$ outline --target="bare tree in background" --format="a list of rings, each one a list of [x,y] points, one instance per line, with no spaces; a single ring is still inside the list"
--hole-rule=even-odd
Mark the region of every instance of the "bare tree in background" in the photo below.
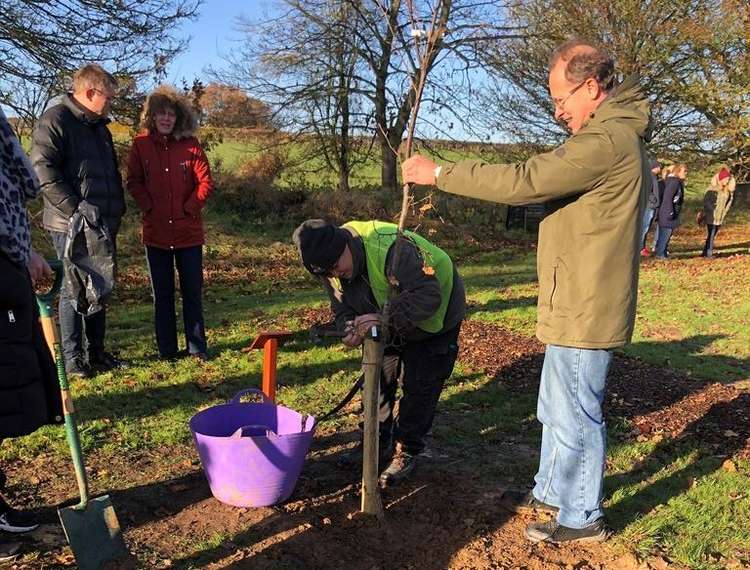
[[[218,79],[242,86],[252,95],[272,105],[283,129],[312,136],[318,152],[323,153],[327,164],[339,173],[339,187],[348,188],[347,179],[364,142],[376,140],[380,150],[382,187],[389,190],[397,189],[397,154],[415,101],[412,86],[424,65],[430,78],[425,86],[423,103],[433,120],[423,120],[420,124],[448,137],[453,124],[461,123],[470,131],[474,98],[472,83],[479,61],[479,56],[488,42],[511,36],[512,30],[502,25],[507,3],[503,0],[422,0],[413,2],[414,20],[402,0],[278,0],[276,12],[258,23],[241,21],[240,30],[244,37],[242,49],[229,56],[227,69],[216,71]],[[437,15],[436,27],[446,30],[425,62],[416,60],[411,47],[424,31],[419,25],[429,23],[433,14]]]
[[[309,169],[333,171],[337,175],[339,190],[348,191],[351,169],[368,159],[368,142],[364,136],[371,127],[371,118],[362,99],[363,85],[368,80],[361,75],[361,67],[356,51],[352,49],[350,2],[343,0],[285,0],[277,3],[278,13],[259,22],[240,18],[238,28],[243,37],[240,49],[229,55],[226,69],[213,70],[213,75],[223,82],[243,87],[249,93],[271,106],[273,123],[290,136],[286,141],[297,143],[303,150],[300,161],[307,163]]]
[[[12,109],[28,126],[45,106],[51,95],[64,91],[66,78],[83,63],[98,62],[111,72],[136,78],[152,74],[157,67],[166,65],[186,44],[186,40],[177,40],[172,32],[184,21],[195,17],[202,0],[53,0],[41,2],[36,0],[0,0],[0,103]]]
[[[486,53],[484,60],[493,71],[494,88],[485,92],[482,119],[489,128],[504,129],[517,140],[550,145],[560,140],[565,134],[555,122],[547,91],[548,57],[555,46],[572,35],[599,42],[614,55],[623,74],[639,73],[641,84],[651,100],[655,127],[652,147],[655,152],[671,156],[690,155],[710,161],[732,161],[740,171],[750,167],[750,77],[750,4],[741,0],[709,0],[702,2],[687,0],[623,0],[609,4],[591,0],[529,0],[518,5],[511,13],[511,23],[526,30],[528,39],[498,43]]]
[[[479,66],[479,55],[489,43],[516,36],[513,29],[504,24],[507,2],[494,0],[448,0],[404,2],[400,0],[379,0],[367,3],[351,1],[357,7],[359,23],[355,30],[363,44],[362,56],[369,66],[375,88],[371,96],[375,111],[376,132],[381,148],[381,184],[388,190],[397,188],[397,150],[404,136],[416,99],[416,91],[412,88],[424,77],[422,104],[438,122],[420,121],[439,134],[449,138],[453,124],[459,124],[468,132],[473,132],[473,74]],[[429,37],[428,29],[442,31],[423,59],[419,59],[413,44]]]

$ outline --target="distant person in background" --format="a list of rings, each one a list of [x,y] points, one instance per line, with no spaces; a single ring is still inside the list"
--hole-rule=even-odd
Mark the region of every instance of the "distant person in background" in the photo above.
[[[658,213],[659,236],[654,254],[657,259],[666,259],[668,255],[668,246],[674,232],[680,224],[679,218],[684,200],[684,182],[687,176],[688,170],[686,164],[675,164],[664,180],[664,191]]]
[[[651,255],[651,251],[646,247],[646,238],[652,222],[657,214],[663,192],[663,182],[659,175],[662,169],[661,165],[657,160],[652,160],[650,165],[651,167],[651,188],[647,198],[646,208],[644,212],[643,222],[643,233],[641,243],[642,248],[641,255],[645,257]],[[655,227],[652,250],[656,248],[656,244],[658,240],[658,222]]]
[[[183,316],[187,353],[204,361],[208,356],[202,304],[203,271],[202,256],[204,233],[201,212],[214,187],[207,157],[194,134],[199,124],[188,99],[169,86],[161,86],[147,97],[141,117],[142,133],[135,138],[129,154],[127,186],[143,214],[142,234],[154,296],[156,339],[160,357],[164,359],[177,358],[178,346],[175,310],[175,289],[174,272],[176,266],[183,303]]]
[[[107,127],[111,101],[116,96],[117,80],[97,64],[88,64],[79,69],[73,77],[73,92],[64,94],[60,103],[48,109],[41,117],[34,132],[31,159],[41,184],[44,201],[43,225],[50,233],[59,259],[63,259],[70,219],[83,201],[96,208],[108,232],[115,251],[112,262],[116,260],[116,238],[125,209],[124,192],[111,134]],[[64,284],[60,294],[59,315],[63,352],[68,377],[90,377],[93,367],[103,371],[122,367],[123,363],[105,350],[106,308],[88,316],[77,313],[73,305],[70,293]]]
[[[732,204],[736,182],[728,167],[723,166],[713,177],[709,188],[704,196],[703,209],[703,220],[707,227],[707,238],[703,249],[702,256],[708,258],[713,258],[714,240]]]
[[[0,242],[0,440],[27,435],[46,424],[59,422],[63,413],[55,366],[41,329],[32,283],[51,275],[52,271],[46,261],[32,249],[30,231],[25,203],[39,194],[39,183],[29,161],[25,155],[4,114],[0,108]],[[0,465],[0,563],[10,560],[17,555],[22,544],[8,537],[34,530],[38,525],[28,514],[14,509],[6,502],[2,494],[6,483],[5,473]]]

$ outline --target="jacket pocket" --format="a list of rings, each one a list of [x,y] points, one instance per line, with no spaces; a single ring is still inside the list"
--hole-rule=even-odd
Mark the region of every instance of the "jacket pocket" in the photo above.
[[[558,265],[557,263],[553,266],[552,273],[552,281],[551,288],[549,296],[549,309],[551,313],[554,309],[554,305],[556,292],[557,292],[559,275],[558,274]]]

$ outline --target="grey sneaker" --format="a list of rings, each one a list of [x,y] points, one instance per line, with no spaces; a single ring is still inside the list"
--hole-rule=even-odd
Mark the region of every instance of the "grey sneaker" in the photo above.
[[[9,541],[4,538],[0,535],[0,563],[8,562],[14,560],[19,554],[21,546],[20,542],[13,541]]]
[[[29,532],[36,529],[39,525],[33,516],[26,512],[17,510],[8,505],[4,499],[0,498],[0,531],[8,533],[22,533]]]
[[[531,491],[523,492],[512,490],[507,490],[502,495],[500,499],[500,506],[509,511],[515,513],[544,513],[552,515],[556,514],[560,510],[556,507],[536,499]]]
[[[66,370],[66,376],[69,378],[90,378],[92,375],[92,371],[89,365],[84,358],[85,357],[79,355],[66,362],[65,368]]]
[[[389,487],[397,484],[410,476],[416,466],[418,455],[413,455],[407,452],[399,445],[396,450],[395,454],[387,468],[381,473],[378,484],[382,487]]]
[[[581,529],[577,529],[564,526],[555,521],[529,524],[525,530],[525,536],[531,541],[535,543],[542,542],[547,542],[555,544],[574,542],[601,542],[607,539],[608,533],[604,523],[604,519],[599,519],[590,525]]]

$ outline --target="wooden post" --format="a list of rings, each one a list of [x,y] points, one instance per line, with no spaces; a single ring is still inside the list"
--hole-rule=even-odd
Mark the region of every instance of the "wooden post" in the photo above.
[[[385,518],[378,485],[379,429],[378,411],[379,405],[379,387],[384,348],[379,339],[373,339],[368,336],[364,341],[363,368],[364,376],[363,397],[364,419],[363,462],[361,503],[361,512],[376,516],[380,519]]]

